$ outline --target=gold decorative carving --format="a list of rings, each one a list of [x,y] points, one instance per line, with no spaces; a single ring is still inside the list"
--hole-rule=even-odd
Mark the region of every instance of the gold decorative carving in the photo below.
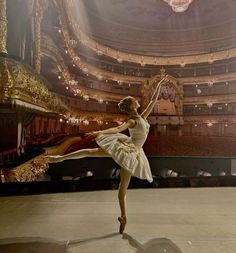
[[[157,83],[161,79],[166,75],[166,72],[164,68],[161,68],[160,73],[160,75],[156,75],[145,82],[143,84],[141,92],[142,96],[142,108],[145,108],[147,105],[149,101],[150,94],[152,93],[153,88]],[[179,83],[177,79],[171,76],[169,76],[169,81],[168,85],[169,85],[174,88],[176,93],[175,106],[177,115],[182,115],[183,113],[183,86]]]
[[[162,78],[166,75],[166,71],[163,66],[160,70],[160,77]]]
[[[6,0],[0,0],[0,52],[5,53],[7,53],[6,43],[7,37],[7,25],[6,8]]]
[[[58,154],[64,154],[65,151],[72,145],[77,142],[81,140],[81,137],[70,137],[60,144],[60,145],[52,147],[46,149],[45,153],[34,158],[30,160],[25,163],[18,166],[14,168],[1,170],[1,176],[4,180],[4,182],[26,182],[37,181],[38,177],[42,176],[46,171],[48,169],[48,165],[46,164],[44,158],[42,157],[46,154],[51,154],[49,155]]]
[[[8,69],[7,63],[5,59],[3,58],[4,59],[0,59],[0,100],[4,100],[10,98],[12,94],[12,91],[13,83],[11,75]]]
[[[36,181],[38,177],[39,177],[45,173],[48,168],[48,166],[44,161],[42,155],[28,161],[27,162],[12,169],[6,169],[2,170],[3,177],[5,182],[27,182]]]
[[[129,76],[115,73],[108,71],[103,70],[95,67],[90,64],[87,63],[78,57],[78,55],[75,49],[70,47],[69,46],[70,42],[69,27],[67,23],[67,19],[64,13],[64,9],[62,5],[58,4],[58,7],[60,15],[59,15],[61,26],[62,34],[64,37],[65,43],[68,48],[68,53],[73,60],[77,67],[78,67],[83,71],[85,70],[92,75],[97,76],[95,77],[101,76],[105,79],[113,80],[118,82],[119,81],[125,82],[126,83],[130,83],[141,84],[145,79],[145,78],[133,76]]]
[[[57,64],[57,66],[66,82],[67,82],[67,86],[71,87],[70,86],[69,81],[72,80],[76,79],[76,77],[72,75],[69,71],[67,66],[65,63],[60,51],[54,42],[48,35],[44,34],[42,34],[42,38],[44,42],[41,49],[42,49],[42,54],[46,55],[48,57],[53,59]],[[81,91],[79,96],[87,95],[91,98],[97,99],[97,97],[101,97],[104,100],[118,101],[122,99],[125,95],[115,94],[110,93],[112,92],[107,92],[99,90],[97,90],[90,88],[86,87],[83,85],[79,83],[75,84],[77,85],[73,85],[72,84],[71,89],[75,90],[78,89]],[[80,60],[85,67],[88,68],[90,67],[87,64]],[[96,73],[100,70],[94,68]]]
[[[39,76],[32,72],[29,67],[16,61],[9,58],[0,58],[0,74],[1,72],[0,81],[0,88],[1,92],[0,97],[2,99],[18,99],[43,108],[51,112],[64,113],[70,109],[59,99],[57,95],[50,92],[46,86],[46,80],[44,80]]]
[[[178,12],[183,12],[187,10],[189,6],[192,2],[194,0],[162,0],[164,1],[170,5],[173,11]]]
[[[35,0],[34,3],[34,57],[33,57],[34,59],[33,64],[34,62],[34,67],[37,73],[40,74],[41,66],[41,22],[43,17],[43,13],[46,8],[47,8],[48,2],[47,0]]]

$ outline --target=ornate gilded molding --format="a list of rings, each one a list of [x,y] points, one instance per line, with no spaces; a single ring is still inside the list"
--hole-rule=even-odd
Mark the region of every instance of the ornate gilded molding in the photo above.
[[[218,103],[236,103],[236,94],[229,94],[227,95],[222,95],[202,96],[188,97],[184,97],[184,105],[202,104],[208,104],[209,102],[213,104]]]
[[[0,59],[0,100],[4,100],[10,98],[12,94],[13,90],[12,91],[13,83],[12,77],[8,69],[7,60],[3,59]]]
[[[27,102],[43,108],[49,111],[57,113],[64,113],[68,111],[68,107],[58,98],[58,96],[50,92],[49,91],[45,84],[47,80],[43,80],[42,78],[31,71],[28,66],[27,66],[9,58],[0,58],[0,67],[1,75],[0,90],[2,91],[0,95],[1,100],[17,99],[18,100]]]
[[[211,82],[212,83],[224,82],[229,81],[235,81],[236,79],[236,72],[231,72],[233,73],[228,73],[216,75],[203,76],[189,77],[178,78],[179,82],[180,82],[184,85],[192,85],[197,83],[198,84],[202,84]]]
[[[187,116],[188,115],[184,116],[184,120],[185,124],[190,124],[199,123],[206,124],[210,122],[215,123],[223,123],[236,124],[236,115],[209,115]]]
[[[28,182],[37,181],[38,177],[39,177],[45,173],[48,168],[48,164],[44,163],[44,158],[43,160],[42,155],[30,160],[23,164],[11,169],[5,169],[1,171],[4,178],[4,182]]]
[[[122,99],[125,95],[119,94],[113,94],[110,92],[103,91],[86,87],[78,82],[77,81],[76,85],[72,84],[71,80],[76,80],[76,76],[74,76],[69,72],[68,68],[65,63],[60,51],[54,42],[48,35],[44,34],[42,34],[42,38],[44,42],[42,46],[42,54],[46,55],[47,57],[52,58],[54,62],[56,62],[58,69],[66,82],[66,86],[75,94],[78,94],[77,90],[80,90],[79,94],[80,96],[87,95],[91,98],[95,99],[100,98],[102,98],[105,102],[105,100],[114,101],[118,101]],[[85,67],[88,68],[88,65],[82,62],[83,66],[87,66]],[[137,99],[139,99],[138,96]]]
[[[7,53],[6,43],[7,39],[7,24],[6,7],[6,0],[0,0],[0,52],[5,53]]]
[[[89,112],[81,112],[79,108],[73,108],[64,104],[65,98],[49,91],[46,85],[47,81],[43,79],[38,75],[33,72],[29,67],[10,58],[0,58],[1,73],[0,80],[1,99],[0,103],[5,101],[3,100],[12,101],[10,100],[19,101],[17,104],[27,107],[32,110],[38,110],[39,106],[45,110],[42,111],[48,112],[52,112],[64,115],[68,117],[72,115],[78,118],[84,119],[95,120],[106,119],[110,121],[118,121],[124,119],[125,115],[120,114]],[[33,107],[29,105],[35,105]]]
[[[142,99],[142,106],[143,108],[148,104],[150,95],[152,93],[153,89],[155,86],[160,80],[162,78],[166,75],[165,70],[166,69],[162,68],[160,74],[161,75],[157,75],[149,79],[148,81],[144,82],[143,81],[142,91],[141,89]],[[167,85],[173,87],[176,92],[176,96],[175,101],[176,112],[178,115],[182,115],[183,113],[183,88],[182,84],[178,82],[178,81],[175,77],[171,76],[169,76],[169,81]]]
[[[62,2],[57,2],[60,12],[60,16],[63,16],[65,11],[66,12],[68,23],[73,30],[74,34],[79,41],[86,46],[90,48],[99,54],[103,54],[115,59],[118,60],[136,63],[143,65],[147,64],[164,66],[171,65],[181,65],[201,63],[207,62],[211,62],[236,57],[236,48],[231,49],[227,50],[210,53],[195,55],[184,56],[162,57],[144,56],[122,52],[108,47],[101,44],[88,37],[80,28],[75,19],[74,15],[71,15],[71,10],[76,9],[76,0],[72,0],[70,1],[66,1],[62,7]]]
[[[34,67],[37,73],[40,74],[41,66],[41,22],[43,17],[43,13],[45,9],[46,9],[48,5],[48,1],[46,0],[35,0],[34,3],[33,9],[34,19],[33,18],[34,26],[34,52],[33,61]]]
[[[183,12],[187,10],[189,6],[192,2],[194,0],[162,0],[167,3],[168,3],[170,7],[171,7],[174,12]]]
[[[146,79],[141,77],[130,76],[119,74],[118,74],[100,69],[95,67],[90,64],[83,61],[78,55],[75,49],[69,46],[70,44],[71,38],[69,34],[68,29],[67,19],[65,15],[64,10],[63,4],[59,3],[58,2],[58,7],[60,15],[59,15],[61,26],[62,34],[64,38],[66,47],[68,47],[68,53],[76,66],[86,73],[88,72],[92,75],[98,77],[96,78],[102,77],[103,79],[107,79],[119,82],[140,84]]]
[[[103,46],[103,51],[100,50],[100,45],[84,35],[82,31],[78,30],[78,37],[80,42],[93,49],[100,55],[102,54],[110,56],[115,59],[130,62],[136,63],[140,63],[142,66],[146,64],[157,65],[179,65],[183,67],[187,64],[196,64],[206,62],[211,63],[217,60],[228,59],[236,57],[236,48],[218,52],[213,53],[189,56],[173,57],[146,57],[152,59],[144,63],[145,56],[139,56],[132,58],[132,54],[123,53]],[[68,52],[75,63],[79,68],[85,72],[98,77],[115,81],[121,81],[125,83],[129,83],[140,84],[146,81],[148,78],[137,77],[118,74],[111,72],[102,70],[93,66],[88,64],[79,58],[75,50],[70,47],[71,36],[69,34],[68,29],[69,26],[75,29],[78,29],[77,24],[70,21],[71,16],[68,16],[70,6],[73,5],[74,0],[65,3],[67,11],[67,18],[65,15],[65,9],[62,1],[55,1],[54,3],[58,9],[61,26],[61,32],[64,38],[66,45],[69,49]],[[236,73],[225,73],[227,74],[213,75],[209,76],[189,77],[178,78],[179,82],[184,85],[190,85],[196,82],[205,83],[212,79],[216,82],[225,81],[236,80]],[[110,50],[114,53],[113,56],[109,55]],[[126,57],[122,57],[120,54],[126,55]]]
[[[60,145],[48,148],[45,149],[45,153],[34,158],[14,168],[1,170],[1,175],[4,179],[4,182],[28,182],[37,181],[38,178],[44,174],[48,168],[48,164],[46,164],[44,158],[42,157],[46,154],[50,154],[51,155],[55,154],[59,155],[64,153],[68,148],[69,147],[75,143],[81,140],[81,137],[70,137],[61,143]]]
[[[91,65],[85,62],[78,57],[77,54],[73,48],[69,48],[68,52],[78,68],[79,68],[83,71],[92,75],[115,81],[121,81],[126,83],[130,83],[139,84],[144,83],[147,79],[148,78],[130,76],[118,74],[111,72],[102,70]],[[178,78],[179,82],[184,85],[191,85],[197,82],[200,83],[206,83],[213,80],[213,82],[218,82],[225,81],[236,80],[236,74],[235,72],[233,73],[227,73],[218,75],[204,76],[192,77],[188,77]],[[61,21],[62,27],[62,33],[66,42],[66,46],[68,47],[70,39],[69,32],[68,34],[67,26],[65,21],[65,17],[63,17],[63,12],[61,9],[60,14]],[[208,58],[209,56],[212,60],[212,54],[207,56]],[[225,52],[227,54],[227,58],[229,58],[228,52],[229,51]],[[163,65],[173,65],[169,64],[163,63]],[[197,63],[201,63],[199,62],[197,57]],[[236,48],[235,50],[235,57],[236,55]]]

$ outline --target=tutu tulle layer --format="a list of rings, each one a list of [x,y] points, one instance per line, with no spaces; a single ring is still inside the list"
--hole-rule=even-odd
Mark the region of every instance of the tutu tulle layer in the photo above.
[[[141,179],[145,179],[151,182],[153,181],[152,174],[150,168],[149,163],[145,154],[142,148],[135,146],[130,137],[120,133],[115,134],[99,134],[95,139],[98,145],[115,160],[115,162],[119,164],[122,168],[127,170],[134,176]]]

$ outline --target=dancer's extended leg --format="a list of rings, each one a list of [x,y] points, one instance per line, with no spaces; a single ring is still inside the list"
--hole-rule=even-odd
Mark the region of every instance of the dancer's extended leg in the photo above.
[[[127,221],[126,208],[126,196],[127,188],[128,188],[131,177],[131,173],[126,170],[122,168],[120,174],[120,182],[118,194],[119,201],[121,213],[121,217],[118,218],[118,219],[120,223],[120,233],[123,233]]]
[[[46,158],[47,162],[51,163],[55,163],[70,159],[79,159],[87,157],[104,157],[109,155],[102,149],[100,148],[94,148],[92,149],[84,149],[80,150],[64,155],[56,155],[49,156],[51,155],[46,156]]]

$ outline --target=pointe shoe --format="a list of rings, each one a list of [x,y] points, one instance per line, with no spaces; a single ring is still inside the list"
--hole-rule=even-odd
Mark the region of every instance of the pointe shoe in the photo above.
[[[118,217],[118,220],[120,223],[119,233],[122,234],[124,233],[122,232],[124,232],[127,221],[127,218],[125,217]]]

